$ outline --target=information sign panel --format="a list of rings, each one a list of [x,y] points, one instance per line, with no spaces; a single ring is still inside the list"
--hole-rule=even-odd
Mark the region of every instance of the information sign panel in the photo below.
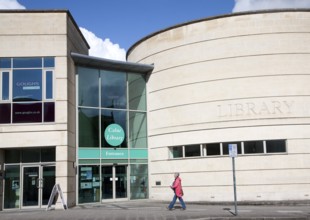
[[[238,150],[237,149],[237,144],[231,144],[227,145],[229,146],[229,156],[232,157],[237,157]]]

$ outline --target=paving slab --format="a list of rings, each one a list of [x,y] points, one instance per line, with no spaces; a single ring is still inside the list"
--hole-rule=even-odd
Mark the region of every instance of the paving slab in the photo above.
[[[48,220],[64,220],[68,219],[81,220],[181,220],[185,219],[196,220],[207,220],[230,219],[235,220],[239,219],[246,220],[256,219],[265,220],[276,220],[278,219],[289,220],[293,219],[298,220],[310,220],[310,205],[246,205],[238,206],[238,216],[234,216],[234,206],[225,205],[187,204],[187,209],[183,211],[180,205],[176,205],[174,210],[170,211],[166,208],[169,202],[162,202],[147,200],[142,200],[138,201],[133,201],[97,204],[89,204],[81,205],[65,210],[52,210],[46,211],[45,209],[29,210],[8,210],[0,212],[0,220],[17,220],[21,219],[26,220],[37,220],[41,219]]]

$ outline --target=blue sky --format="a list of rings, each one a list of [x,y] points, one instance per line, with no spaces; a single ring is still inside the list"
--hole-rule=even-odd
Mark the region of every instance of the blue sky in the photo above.
[[[231,13],[234,5],[234,0],[19,0],[18,2],[23,5],[28,9],[69,9],[79,26],[83,27],[92,32],[101,38],[109,38],[114,43],[118,43],[123,48],[127,49],[138,40],[151,33],[173,25],[197,19],[222,14]]]
[[[193,20],[230,13],[237,12],[266,9],[287,8],[310,8],[310,0],[0,0],[0,9],[32,9],[36,10],[63,9],[68,9],[71,13],[91,47],[89,55],[107,58],[111,59],[124,60],[126,52],[131,46],[142,38],[152,33],[171,26]]]

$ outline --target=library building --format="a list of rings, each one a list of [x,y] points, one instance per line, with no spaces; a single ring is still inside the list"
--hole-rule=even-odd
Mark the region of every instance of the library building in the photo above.
[[[176,25],[148,35],[131,46],[127,52],[127,62],[89,56],[89,46],[70,12],[66,10],[0,10],[0,210],[47,208],[51,203],[58,209],[64,202],[67,208],[79,205],[135,200],[146,200],[169,201],[172,197],[170,186],[174,179],[173,174],[179,171],[185,195],[184,199],[189,202],[225,203],[234,201],[232,163],[229,148],[232,144],[237,147],[235,162],[236,186],[238,193],[238,202],[301,202],[310,199],[310,88],[308,84],[310,80],[310,9],[285,9],[236,13],[200,19]],[[52,200],[55,185],[62,196]]]

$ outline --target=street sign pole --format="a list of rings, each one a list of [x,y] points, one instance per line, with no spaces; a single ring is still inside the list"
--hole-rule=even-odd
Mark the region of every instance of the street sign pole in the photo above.
[[[237,204],[237,199],[236,184],[235,169],[235,157],[232,157],[232,161],[233,173],[233,177],[234,193],[234,199],[235,213],[236,217],[238,215]]]
[[[235,209],[235,213],[232,213],[236,216],[238,215],[237,204],[237,199],[236,184],[235,167],[235,157],[237,157],[237,144],[231,144],[227,145],[229,146],[229,154],[232,159],[232,163],[233,179],[234,196],[234,203]]]

